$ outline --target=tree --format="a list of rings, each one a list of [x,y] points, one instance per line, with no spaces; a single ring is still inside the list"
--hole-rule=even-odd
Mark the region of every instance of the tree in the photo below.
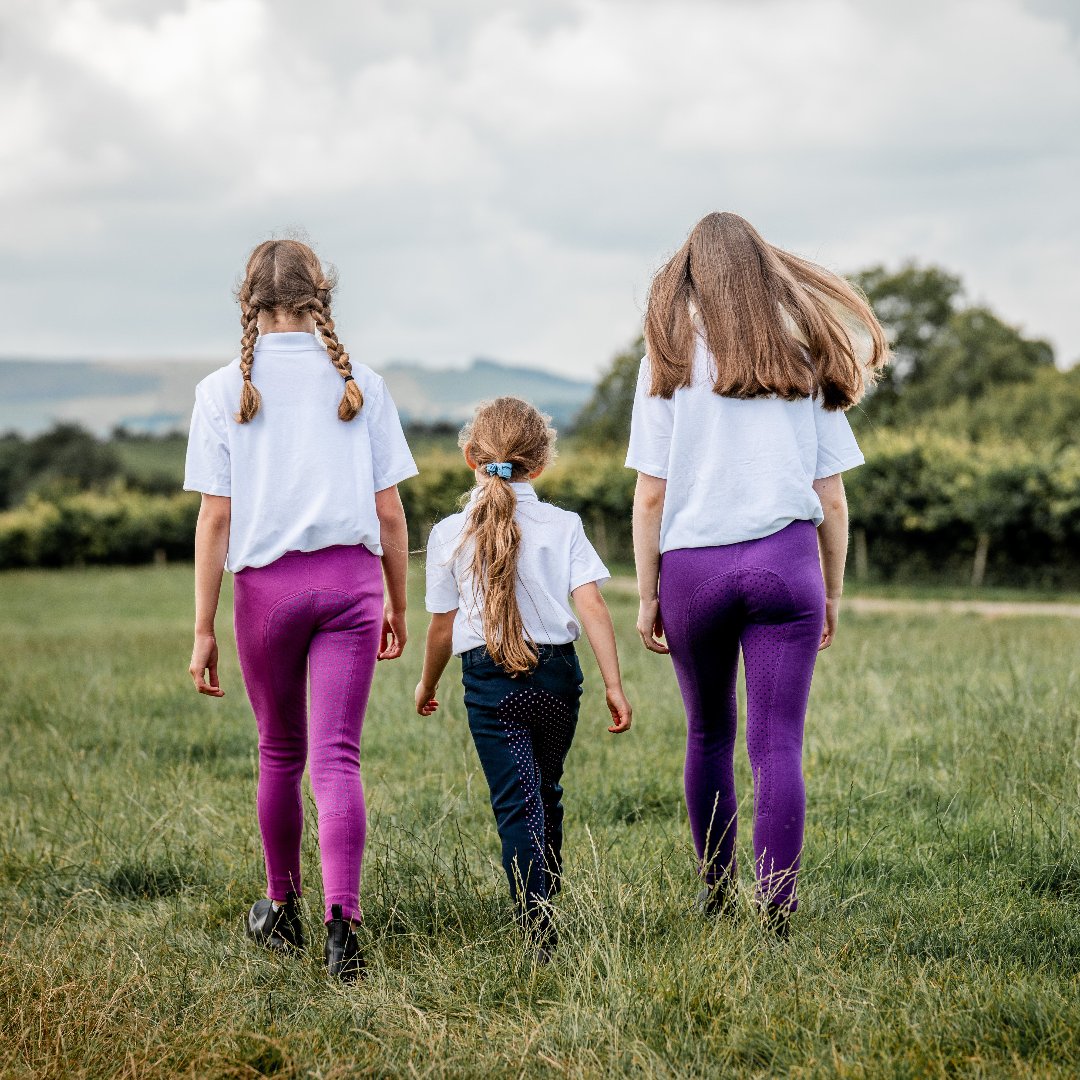
[[[19,504],[31,493],[49,490],[79,491],[102,486],[122,472],[121,462],[114,448],[102,442],[76,424],[61,423],[44,433],[27,440],[8,435],[0,443],[0,508]]]
[[[1054,365],[1053,350],[1046,341],[1023,338],[1019,330],[1004,323],[985,307],[971,307],[953,314],[944,328],[929,342],[919,366],[906,381],[905,394],[909,411],[940,407],[960,398],[974,401],[1001,387],[1029,382],[1040,369],[1051,369]]]
[[[1003,388],[1029,383],[1040,371],[1054,368],[1052,347],[1044,340],[1025,338],[1018,328],[1006,324],[985,306],[959,306],[962,289],[960,279],[935,266],[922,268],[910,262],[893,274],[878,266],[854,275],[852,280],[863,289],[887,332],[895,357],[881,382],[866,399],[862,411],[872,424],[907,424],[923,422],[928,412],[950,407],[959,401],[974,402]]]
[[[640,364],[644,353],[644,338],[640,336],[628,348],[617,354],[575,422],[574,432],[584,444],[596,446],[625,446],[629,439],[630,421]]]
[[[893,353],[893,360],[862,409],[874,421],[891,422],[900,410],[900,402],[905,382],[916,375],[923,365],[927,349],[948,323],[955,311],[963,289],[959,278],[938,267],[921,267],[910,261],[894,273],[879,265],[854,274],[851,279],[865,294],[886,331]]]

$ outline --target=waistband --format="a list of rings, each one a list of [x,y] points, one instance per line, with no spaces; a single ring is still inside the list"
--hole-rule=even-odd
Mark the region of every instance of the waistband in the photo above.
[[[540,664],[556,657],[576,656],[576,652],[573,642],[563,644],[540,644],[536,646]],[[459,654],[463,669],[467,669],[490,659],[485,646],[479,646]]]

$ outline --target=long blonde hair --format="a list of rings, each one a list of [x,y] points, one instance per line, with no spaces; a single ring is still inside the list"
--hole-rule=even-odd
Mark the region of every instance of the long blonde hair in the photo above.
[[[536,646],[524,629],[516,593],[518,563],[522,532],[515,519],[517,499],[510,482],[524,480],[546,467],[555,458],[555,432],[549,425],[549,419],[528,403],[516,397],[503,397],[479,404],[471,422],[462,429],[458,444],[477,467],[478,488],[469,506],[466,523],[458,553],[471,544],[470,573],[473,591],[483,597],[483,628],[488,656],[512,676],[532,671],[538,661]],[[510,478],[487,472],[487,465],[510,464]]]
[[[690,386],[696,335],[701,331],[717,365],[713,391],[720,395],[741,398],[773,395],[790,400],[820,394],[826,409],[845,409],[859,401],[890,356],[885,334],[865,298],[843,278],[815,264],[767,243],[745,219],[733,213],[710,213],[695,226],[680,250],[656,273],[650,289],[645,319],[645,337],[651,370],[651,394],[669,399],[679,387]]]
[[[267,240],[255,248],[248,259],[244,278],[237,292],[243,329],[240,364],[243,381],[239,411],[235,418],[241,424],[250,422],[259,411],[261,396],[252,381],[255,342],[258,335],[258,316],[261,311],[275,311],[296,317],[309,314],[314,320],[332,363],[345,381],[337,415],[343,421],[353,420],[363,407],[363,395],[353,376],[349,356],[337,336],[331,312],[331,294],[336,285],[336,275],[325,272],[315,252],[308,245],[296,240]]]

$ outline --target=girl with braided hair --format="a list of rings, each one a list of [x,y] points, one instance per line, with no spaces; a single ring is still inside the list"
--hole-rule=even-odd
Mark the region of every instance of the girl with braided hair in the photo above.
[[[360,734],[376,661],[399,658],[406,642],[407,531],[397,484],[418,472],[383,378],[365,366],[352,364],[336,333],[330,306],[334,283],[310,247],[295,240],[272,240],[254,248],[238,293],[243,332],[240,357],[197,385],[183,487],[203,493],[196,533],[196,620],[190,674],[199,693],[221,698],[214,622],[224,568],[234,573],[234,622],[241,669],[259,731],[258,817],[265,854],[268,898],[257,901],[246,916],[246,931],[256,942],[277,952],[305,947],[300,910],[301,778],[308,759],[318,816],[327,930],[325,957],[330,973],[348,981],[361,972],[355,926],[361,917],[358,896],[366,822],[359,763]]]
[[[576,515],[538,500],[531,483],[553,459],[555,433],[537,410],[519,398],[505,397],[481,404],[459,438],[467,465],[475,471],[476,482],[464,510],[434,525],[428,543],[426,607],[431,614],[423,671],[414,696],[417,712],[425,717],[437,711],[436,688],[452,654],[460,655],[470,729],[487,780],[502,847],[503,863],[519,917],[545,958],[556,943],[547,902],[559,889],[562,860],[562,772],[576,727],[583,675],[573,646],[583,624],[605,684],[612,734],[630,728],[632,711],[624,693],[611,619],[599,588],[609,577]]]

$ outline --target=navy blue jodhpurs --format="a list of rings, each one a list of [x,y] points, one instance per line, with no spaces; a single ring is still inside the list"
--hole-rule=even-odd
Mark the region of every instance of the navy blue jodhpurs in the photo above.
[[[462,677],[470,729],[489,788],[491,803],[502,845],[502,861],[519,914],[527,918],[558,891],[562,864],[563,814],[561,781],[565,760],[576,730],[583,675],[573,645],[538,646],[539,664],[530,674],[511,677],[491,660],[482,647],[462,654]]]

